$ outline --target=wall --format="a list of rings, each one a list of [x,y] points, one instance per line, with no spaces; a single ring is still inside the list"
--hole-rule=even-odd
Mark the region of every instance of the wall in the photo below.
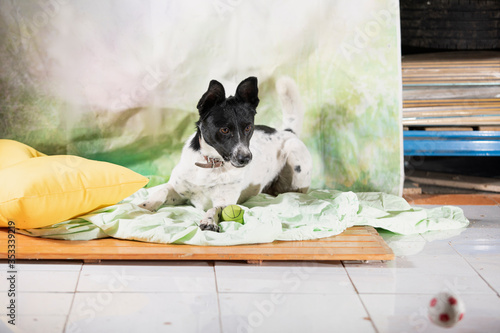
[[[121,164],[141,173],[166,178],[177,161],[182,143],[193,130],[197,115],[196,104],[212,78],[224,83],[227,93],[233,93],[238,82],[250,75],[259,77],[260,101],[256,122],[280,127],[281,113],[273,82],[283,74],[296,79],[307,109],[302,137],[313,154],[315,165],[313,187],[361,191],[382,191],[399,194],[402,188],[400,47],[398,0],[328,1],[241,1],[237,0],[187,1],[124,1],[44,0],[40,1],[2,1],[0,23],[0,137],[22,141],[48,154],[72,154]]]

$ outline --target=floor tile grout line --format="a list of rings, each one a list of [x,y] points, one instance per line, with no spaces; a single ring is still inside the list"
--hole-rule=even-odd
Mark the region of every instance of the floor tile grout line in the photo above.
[[[141,290],[136,290],[134,291],[129,291],[125,292],[121,291],[115,292],[110,292],[108,293],[113,295],[118,294],[127,295],[136,294],[153,294],[172,295],[176,294],[197,295],[213,295],[217,293],[215,292],[193,291],[169,291]],[[98,291],[92,290],[94,291],[76,291],[75,294],[79,294],[83,295],[88,294],[97,294],[101,292],[102,291]],[[72,292],[68,292],[66,293],[70,293]]]
[[[73,294],[73,296],[71,300],[71,304],[70,304],[64,325],[62,331],[63,333],[67,331],[67,328],[69,320],[74,304],[78,288],[78,286],[80,279],[82,273],[83,267],[85,263],[82,261],[79,272],[77,280],[75,285],[75,289],[72,294]]]
[[[258,295],[256,294],[265,295],[269,295],[273,293],[270,291],[255,292],[253,291],[238,291],[212,292],[195,291],[191,292],[181,291],[130,291],[128,292],[113,292],[110,294],[120,294],[124,295],[139,294],[156,294],[169,295],[176,294],[209,295],[214,295],[218,294],[222,296],[229,295]],[[282,294],[289,295],[353,295],[355,293],[324,292],[286,292]],[[70,292],[72,291],[64,292],[41,292],[26,292],[23,294],[48,294],[46,293],[55,294],[75,294],[79,295],[92,294],[96,294],[100,291],[84,291]],[[379,293],[372,293],[375,294],[381,294]],[[366,292],[361,294],[367,294]]]
[[[452,241],[449,242],[450,245],[457,254],[464,259],[464,260],[474,271],[487,285],[497,296],[498,297],[500,297],[500,293],[486,280],[486,278],[481,275],[475,267],[471,264],[467,258],[460,253],[453,245]]]
[[[216,295],[217,301],[218,311],[218,315],[220,330],[221,333],[223,333],[222,318],[222,314],[221,312],[219,288],[218,283],[216,269],[216,264],[214,260],[212,263],[212,265],[213,269]]]
[[[361,295],[355,285],[348,271],[345,266],[344,261],[341,261],[341,263],[347,276],[353,287],[356,294],[364,309],[366,314],[367,314],[371,324],[374,329],[376,333],[380,333],[379,332],[376,326],[370,313],[364,303],[361,297]]]
[[[367,314],[372,326],[374,329],[376,333],[379,333],[379,331],[377,327],[376,326],[371,314],[370,313],[363,300],[361,296],[362,295],[358,293],[357,295],[366,313]]]

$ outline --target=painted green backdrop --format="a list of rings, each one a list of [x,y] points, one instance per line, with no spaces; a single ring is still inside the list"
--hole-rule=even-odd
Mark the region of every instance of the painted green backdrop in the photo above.
[[[402,143],[400,123],[401,101],[398,0],[270,1],[217,0],[205,1],[88,1],[47,0],[43,1],[0,1],[0,137],[21,141],[47,154],[73,154],[123,165],[143,174],[166,179],[178,159],[183,142],[194,130],[197,102],[212,78],[221,81],[232,95],[238,82],[250,75],[258,76],[261,100],[256,122],[280,127],[281,112],[274,85],[277,78],[284,74],[296,80],[307,110],[302,137],[314,156],[313,187],[360,191],[381,191],[398,194],[402,187]]]

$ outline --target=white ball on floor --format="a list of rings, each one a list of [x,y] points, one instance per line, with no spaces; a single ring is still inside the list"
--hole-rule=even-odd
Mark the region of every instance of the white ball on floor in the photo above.
[[[441,292],[432,298],[429,305],[428,310],[428,314],[431,321],[435,324],[442,327],[452,327],[458,322],[463,319],[464,314],[465,310],[465,306],[462,300],[458,296],[448,292]]]

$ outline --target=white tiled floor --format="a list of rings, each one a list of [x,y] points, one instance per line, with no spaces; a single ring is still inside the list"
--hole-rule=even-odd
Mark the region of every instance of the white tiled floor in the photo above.
[[[0,332],[226,332],[500,332],[500,206],[463,206],[466,215],[472,222],[470,227],[464,231],[435,232],[411,236],[402,236],[380,231],[382,235],[398,256],[395,261],[362,263],[350,262],[266,262],[261,266],[230,262],[108,262],[100,264],[84,264],[76,262],[18,262],[17,309],[16,327],[8,324],[5,310],[0,311]],[[461,297],[467,307],[464,320],[451,329],[443,329],[432,324],[427,318],[427,305],[433,294],[445,290],[453,291]],[[8,302],[7,266],[0,263],[0,307],[6,309]]]

